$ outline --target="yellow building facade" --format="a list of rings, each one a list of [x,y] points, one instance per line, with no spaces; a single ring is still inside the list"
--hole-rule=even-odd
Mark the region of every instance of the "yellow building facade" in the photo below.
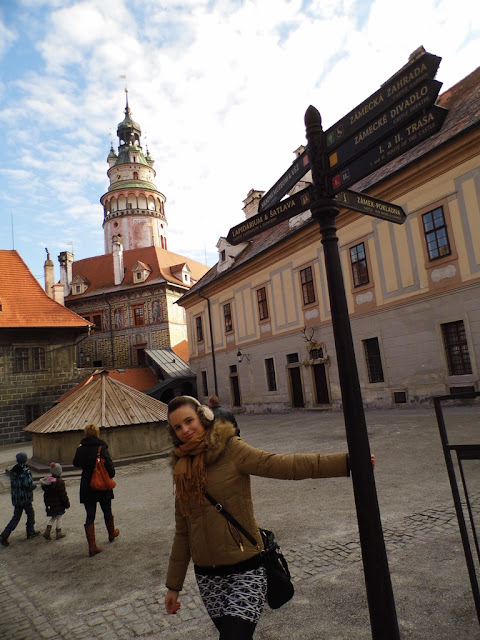
[[[352,187],[356,190],[402,206],[408,217],[402,226],[342,208],[337,219],[337,235],[362,394],[366,407],[408,406],[429,403],[431,396],[459,390],[478,390],[480,347],[480,97],[480,68],[437,99],[449,112],[442,131]],[[254,239],[232,248],[223,237],[219,242],[219,262],[179,301],[186,308],[191,367],[198,374],[197,386],[202,399],[215,392],[223,404],[251,411],[281,411],[293,407],[328,409],[342,406],[322,244],[318,225],[307,212],[256,235]],[[256,213],[260,192],[251,191],[243,208],[247,218]]]

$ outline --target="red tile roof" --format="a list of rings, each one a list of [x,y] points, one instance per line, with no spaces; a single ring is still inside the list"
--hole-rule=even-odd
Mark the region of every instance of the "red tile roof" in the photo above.
[[[157,247],[147,247],[123,251],[123,258],[125,273],[122,285],[114,285],[113,254],[107,254],[76,261],[72,264],[73,278],[80,276],[91,283],[84,294],[69,295],[66,300],[72,300],[97,294],[105,293],[129,287],[140,287],[166,281],[189,288],[184,282],[172,274],[171,267],[180,264],[187,264],[191,272],[192,280],[197,281],[208,271],[209,267],[191,259]],[[139,262],[147,265],[151,272],[147,279],[142,283],[136,283],[133,277],[132,268]]]
[[[188,341],[184,340],[174,346],[171,347],[175,354],[184,361],[184,362],[189,363],[189,356]]]
[[[87,328],[90,324],[83,318],[47,296],[16,250],[0,250],[0,328],[51,327]]]

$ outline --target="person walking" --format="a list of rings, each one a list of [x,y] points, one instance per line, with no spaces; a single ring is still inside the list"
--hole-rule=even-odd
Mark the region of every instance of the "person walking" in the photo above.
[[[57,540],[65,537],[66,535],[62,530],[62,520],[66,510],[70,508],[70,503],[66,489],[65,482],[62,477],[62,466],[58,463],[52,462],[50,465],[51,475],[41,479],[40,484],[44,493],[44,502],[46,509],[46,515],[50,518],[47,524],[43,537],[48,541],[52,540],[51,533],[53,527],[55,530]]]
[[[169,430],[174,447],[172,456],[173,476],[175,488],[175,533],[166,578],[165,608],[169,614],[176,614],[180,607],[179,593],[182,589],[190,558],[194,563],[194,570],[199,590],[207,611],[220,635],[218,640],[248,640],[252,638],[266,600],[266,572],[263,563],[263,542],[254,514],[250,486],[250,475],[281,479],[301,480],[299,479],[349,476],[348,453],[338,453],[323,455],[316,453],[287,455],[270,453],[252,447],[236,436],[234,426],[228,421],[215,417],[211,409],[188,395],[172,398],[168,406]],[[255,546],[205,498],[205,491],[225,508],[257,542]]]
[[[84,504],[86,513],[85,530],[89,548],[90,557],[101,552],[101,548],[97,546],[95,535],[95,522],[97,503],[99,503],[104,515],[104,519],[108,533],[109,542],[113,542],[119,534],[119,529],[115,528],[111,502],[114,497],[113,490],[98,491],[90,488],[90,481],[96,462],[98,451],[100,456],[105,462],[105,468],[112,479],[115,475],[115,468],[109,453],[107,444],[99,438],[100,430],[96,424],[90,423],[84,429],[84,437],[76,451],[73,462],[73,466],[82,468],[80,487],[80,502]]]
[[[221,406],[219,400],[218,396],[214,395],[209,397],[208,406],[211,408],[215,418],[220,418],[225,421],[225,420],[231,422],[235,429],[235,435],[240,437],[240,430],[234,415],[232,411]]]
[[[11,498],[14,509],[13,517],[0,535],[0,544],[5,547],[9,545],[8,539],[10,535],[16,528],[24,511],[27,517],[26,526],[26,535],[28,540],[37,536],[41,533],[35,530],[35,515],[33,505],[33,492],[36,486],[27,463],[28,455],[24,452],[19,452],[16,456],[16,460],[17,464],[11,469],[10,476]]]

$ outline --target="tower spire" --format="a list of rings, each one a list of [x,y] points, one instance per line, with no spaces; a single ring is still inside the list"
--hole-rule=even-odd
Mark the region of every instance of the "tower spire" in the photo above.
[[[133,120],[129,104],[128,88],[125,86],[125,116],[123,121],[118,124],[117,133],[119,139],[118,154],[114,151],[112,143],[107,160],[109,165],[108,174],[110,181],[109,191],[102,196],[101,201],[104,208],[104,226],[105,253],[113,253],[113,238],[121,238],[121,242],[125,250],[149,246],[167,249],[167,223],[164,210],[165,196],[157,190],[154,181],[156,174],[154,167],[154,160],[147,149],[145,155],[141,145],[141,129],[139,124]]]

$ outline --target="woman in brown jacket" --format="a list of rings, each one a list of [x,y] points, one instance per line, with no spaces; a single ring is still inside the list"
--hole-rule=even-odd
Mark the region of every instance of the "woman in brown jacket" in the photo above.
[[[308,478],[349,476],[347,453],[327,454],[273,454],[251,447],[236,436],[233,425],[220,419],[214,420],[212,410],[187,395],[173,398],[168,407],[169,426],[174,445],[173,456],[173,475],[176,496],[175,503],[176,529],[167,573],[165,605],[168,613],[175,614],[181,606],[177,597],[183,585],[188,565],[192,558],[199,590],[207,611],[220,633],[219,640],[248,640],[252,638],[266,600],[266,576],[260,553],[263,547],[262,539],[254,516],[250,485],[250,475],[273,478],[298,480]],[[204,490],[219,502],[256,539],[257,545],[253,545],[206,500]]]

